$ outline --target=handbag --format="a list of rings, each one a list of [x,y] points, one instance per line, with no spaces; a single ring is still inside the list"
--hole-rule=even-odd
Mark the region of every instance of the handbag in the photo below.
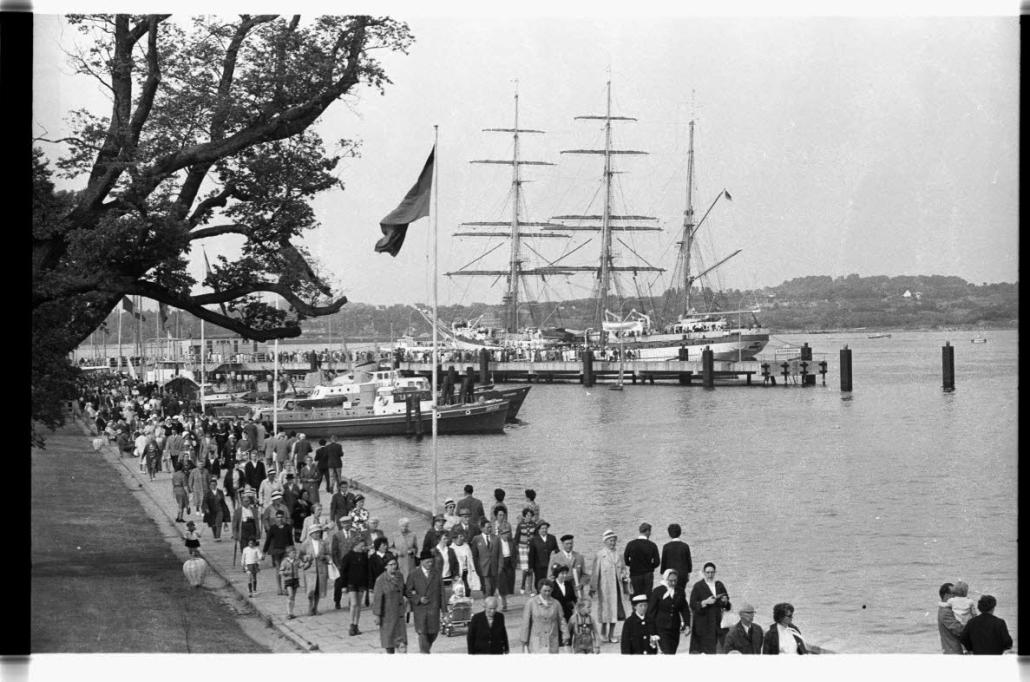
[[[328,564],[328,575],[330,580],[334,580],[338,579],[341,575],[335,563],[331,561]]]

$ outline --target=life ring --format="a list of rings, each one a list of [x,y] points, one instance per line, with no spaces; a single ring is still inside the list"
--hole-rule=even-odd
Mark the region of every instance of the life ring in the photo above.
[[[465,411],[465,415],[470,415],[472,414],[472,410],[470,409],[466,409]]]

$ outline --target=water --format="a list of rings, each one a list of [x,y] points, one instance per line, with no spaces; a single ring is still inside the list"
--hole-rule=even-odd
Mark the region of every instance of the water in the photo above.
[[[812,642],[841,652],[928,653],[939,651],[936,617],[937,588],[944,581],[967,580],[973,597],[989,592],[999,599],[996,615],[1005,619],[1016,640],[1018,332],[992,331],[987,344],[970,344],[971,332],[909,332],[871,341],[864,333],[776,337],[773,345],[809,343],[830,365],[825,387],[701,387],[627,385],[622,392],[571,385],[534,385],[520,414],[522,422],[501,436],[438,438],[440,496],[459,496],[466,482],[488,506],[495,486],[508,490],[510,501],[521,502],[524,487],[536,488],[543,515],[556,534],[575,533],[577,549],[591,560],[606,527],[617,531],[621,548],[644,519],[652,523],[659,546],[667,540],[665,529],[670,522],[681,523],[698,571],[704,561],[713,560],[734,601],[749,600],[758,610],[758,623],[768,625],[774,602],[789,601],[797,608],[795,622]],[[431,442],[381,438],[345,442],[348,466],[359,479],[428,507],[432,500]],[[941,390],[941,347],[948,338],[955,346],[956,392]],[[853,394],[839,392],[839,349],[846,343],[853,349]]]

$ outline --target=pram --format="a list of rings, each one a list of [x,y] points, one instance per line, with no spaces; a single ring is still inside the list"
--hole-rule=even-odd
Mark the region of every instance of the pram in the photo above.
[[[448,609],[442,618],[441,627],[442,633],[449,637],[459,634],[466,633],[472,614],[472,603],[469,599],[468,601],[460,601],[452,604],[448,604]]]

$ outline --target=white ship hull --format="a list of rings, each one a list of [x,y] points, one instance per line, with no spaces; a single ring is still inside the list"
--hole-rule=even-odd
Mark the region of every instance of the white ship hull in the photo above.
[[[752,330],[739,333],[719,333],[707,335],[657,334],[634,337],[623,342],[624,352],[632,351],[633,359],[657,361],[679,360],[681,348],[687,348],[688,360],[701,360],[701,354],[705,348],[710,348],[716,361],[739,361],[753,360],[765,347],[769,341],[768,333]]]

